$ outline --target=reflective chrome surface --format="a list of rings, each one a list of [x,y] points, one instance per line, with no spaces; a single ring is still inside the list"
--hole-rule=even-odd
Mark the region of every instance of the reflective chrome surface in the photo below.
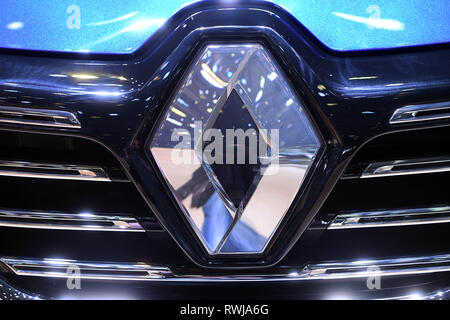
[[[407,106],[397,109],[392,116],[390,120],[390,124],[398,124],[414,122],[421,121],[427,121],[432,120],[445,119],[450,118],[450,101],[446,101],[444,102],[439,102],[426,104],[414,105]]]
[[[420,274],[450,271],[450,255],[437,255],[435,256],[428,256],[404,258],[400,258],[377,260],[360,260],[344,262],[317,264],[307,265],[302,272],[303,276],[309,279],[326,280],[349,278],[364,278],[374,276],[392,276],[405,275]]]
[[[450,298],[450,289],[446,288],[445,289],[429,292],[423,294],[415,293],[409,295],[401,296],[396,296],[387,298],[379,299],[377,300],[449,300]]]
[[[66,230],[95,231],[107,231],[130,232],[146,232],[135,218],[123,216],[113,216],[97,215],[90,213],[71,214],[65,213],[30,211],[25,211],[6,209],[0,209],[0,226],[5,227],[43,229]]]
[[[373,276],[400,276],[441,272],[450,272],[450,255],[428,256],[401,258],[345,261],[333,263],[311,264],[307,265],[302,269],[277,269],[266,272],[223,274],[219,275],[186,273],[180,274],[172,272],[169,268],[161,266],[154,266],[144,263],[120,263],[86,262],[64,259],[35,259],[11,257],[1,257],[0,259],[15,275],[45,277],[66,278],[73,277],[72,270],[78,268],[80,279],[125,280],[152,281],[205,282],[235,282],[295,281],[316,280],[327,280],[361,278],[367,278]]]
[[[103,182],[110,182],[111,180],[103,169],[99,167],[85,166],[62,164],[49,164],[28,162],[16,161],[6,161],[0,160],[0,176],[47,179],[72,180],[94,181]]]
[[[263,251],[294,199],[321,145],[318,137],[306,111],[298,97],[269,53],[259,44],[228,44],[224,45],[208,45],[197,58],[186,74],[170,103],[162,123],[155,133],[150,146],[151,152],[172,190],[187,218],[210,254],[227,253],[258,253]],[[234,159],[234,147],[247,146],[246,140],[229,140],[229,130],[237,134],[239,130],[248,134],[248,146],[253,135],[259,135],[259,153],[256,148],[248,150],[249,156],[255,155],[255,165],[250,165],[251,160],[247,159],[240,163]],[[209,129],[221,130],[212,143],[203,148],[205,141],[211,141],[213,137],[207,136]],[[228,156],[231,151],[233,155],[230,163]]]
[[[67,111],[40,109],[4,106],[0,106],[0,123],[6,123],[22,125],[26,125],[41,126],[63,128],[76,129],[80,129],[81,125],[75,114]]]
[[[450,172],[450,158],[446,157],[437,157],[435,158],[413,159],[381,162],[371,163],[362,174],[360,178],[370,178],[394,176],[437,173],[442,172]]]
[[[338,214],[333,220],[328,227],[328,229],[345,229],[360,228],[383,227],[389,227],[415,225],[420,225],[442,223],[446,223],[450,222],[450,207],[447,206],[443,207],[418,208],[395,210],[377,210],[365,212],[359,212],[342,214]]]
[[[152,266],[144,263],[127,264],[121,263],[92,263],[80,262],[75,260],[59,259],[45,259],[41,260],[10,258],[6,257],[0,259],[7,267],[17,275],[47,277],[64,278],[73,277],[76,271],[80,279],[120,280],[150,280],[163,278],[166,273],[170,273],[169,268]]]
[[[66,278],[73,277],[73,273],[67,271],[70,268],[78,267],[80,270],[80,279],[124,280],[155,281],[206,282],[261,281],[281,281],[290,279],[297,280],[294,274],[280,273],[275,274],[241,275],[216,275],[190,274],[177,275],[165,267],[156,266],[152,266],[145,263],[135,263],[131,264],[121,263],[81,262],[76,260],[58,259],[36,259],[9,257],[1,257],[0,262],[4,263],[9,269],[17,275],[28,276]]]

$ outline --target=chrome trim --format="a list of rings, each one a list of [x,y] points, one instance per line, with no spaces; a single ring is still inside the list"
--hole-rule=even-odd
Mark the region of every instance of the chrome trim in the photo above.
[[[140,224],[135,218],[123,216],[111,216],[97,215],[89,213],[74,214],[49,212],[27,211],[0,209],[0,227],[30,228],[37,229],[69,230],[86,231],[105,231],[128,232],[146,232]]]
[[[36,259],[9,257],[0,257],[0,261],[10,270],[16,275],[25,276],[51,277],[60,278],[68,278],[75,275],[68,270],[78,267],[80,272],[79,279],[124,280],[180,282],[222,282],[245,281],[255,282],[264,281],[300,280],[297,272],[290,274],[283,273],[277,274],[245,275],[228,275],[206,276],[202,274],[190,274],[178,275],[172,272],[169,268],[162,266],[154,266],[144,263],[114,263],[92,262],[81,262],[76,260],[58,259]]]
[[[306,265],[303,269],[299,268],[293,270],[279,269],[275,271],[258,274],[237,274],[215,275],[193,274],[175,274],[168,267],[160,266],[154,266],[144,263],[134,263],[130,264],[118,263],[81,262],[76,260],[58,259],[35,259],[4,257],[0,258],[0,262],[17,275],[28,276],[66,278],[73,277],[73,273],[69,272],[69,268],[79,268],[81,279],[122,280],[157,281],[196,282],[235,282],[295,281],[316,280],[331,280],[340,279],[363,278],[374,276],[398,276],[444,272],[450,271],[450,255],[437,255],[433,256],[376,260],[360,260],[331,263],[312,264]]]
[[[450,172],[450,157],[437,157],[435,158],[428,158],[416,159],[400,160],[380,162],[371,163],[362,174],[360,178],[370,178],[394,176],[437,173],[444,172]]]
[[[385,210],[376,210],[372,211],[338,214],[329,225],[328,229],[334,230],[339,229],[365,228],[380,227],[389,227],[445,223],[450,223],[450,206],[444,206],[442,207],[414,208],[407,209]]]
[[[428,103],[429,104],[411,105],[405,106],[397,109],[394,113],[390,119],[390,124],[400,124],[421,121],[427,121],[432,120],[445,119],[450,118],[450,101],[444,101],[446,102]],[[447,108],[448,112],[444,112]],[[426,114],[420,114],[426,112]],[[435,114],[432,113],[435,112]]]
[[[323,280],[359,278],[365,278],[375,276],[396,276],[407,275],[424,274],[450,271],[450,255],[437,255],[435,256],[429,256],[406,258],[400,258],[377,260],[360,260],[345,262],[315,264],[307,265],[302,272],[303,277],[310,279]]]
[[[258,42],[249,43],[209,44],[198,54],[176,90],[154,135],[147,143],[146,152],[154,160],[194,234],[208,255],[259,255],[265,251],[297,195],[323,146],[321,135],[317,131],[306,108],[268,50]],[[259,154],[255,154],[255,166],[245,187],[232,194],[231,190],[233,181],[218,175],[205,147],[212,137],[208,132],[224,119],[237,123],[238,118],[245,119],[244,130],[251,129],[255,135],[252,142],[259,145]],[[183,152],[191,161],[173,162],[170,156],[176,148],[172,142],[174,134],[185,137],[190,142],[183,145]],[[199,92],[214,92],[214,96],[210,96],[189,107],[179,102],[198,96]],[[215,216],[222,224],[214,228],[208,228],[211,216]],[[177,118],[186,113],[192,115],[191,120],[178,123]],[[199,188],[199,180],[211,191],[206,196]],[[204,194],[205,200],[196,201],[196,194]],[[234,148],[234,142],[222,141],[229,147]],[[264,91],[265,103],[258,103]],[[224,71],[216,73],[215,68]],[[283,186],[282,190],[273,186]],[[258,241],[251,237],[257,235]],[[271,193],[271,200],[266,196]],[[236,129],[242,130],[239,124]],[[178,128],[174,130],[174,123]]]
[[[103,168],[92,166],[84,166],[65,164],[49,164],[28,162],[16,161],[8,161],[0,160],[0,176],[47,179],[76,180],[106,182],[111,182],[111,180],[108,176]]]
[[[5,123],[25,125],[43,126],[76,129],[80,129],[81,125],[75,114],[67,111],[42,109],[26,108],[17,107],[0,106],[0,123]]]
[[[79,279],[86,279],[109,280],[152,280],[164,278],[166,274],[171,272],[168,268],[152,266],[144,263],[127,264],[119,263],[92,263],[80,262],[75,260],[59,259],[46,259],[42,260],[30,259],[6,258],[0,258],[1,261],[12,271],[17,275],[28,276],[63,278],[73,277],[79,269]]]
[[[450,298],[450,289],[448,288],[444,288],[444,289],[423,293],[417,293],[401,296],[397,296],[385,298],[377,299],[375,300],[449,300]]]

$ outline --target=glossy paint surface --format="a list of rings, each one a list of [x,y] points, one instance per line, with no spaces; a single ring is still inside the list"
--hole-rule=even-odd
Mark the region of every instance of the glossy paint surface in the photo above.
[[[221,268],[224,274],[235,274],[242,271],[223,268],[244,268],[255,270],[264,265],[267,272],[277,267],[295,270],[308,263],[393,257],[406,257],[449,253],[448,224],[409,227],[404,229],[385,228],[358,230],[308,230],[314,216],[322,218],[338,210],[373,209],[385,198],[384,207],[424,206],[434,202],[448,202],[448,188],[442,188],[433,176],[403,183],[388,180],[381,185],[375,185],[377,179],[368,179],[350,188],[339,188],[339,178],[347,165],[367,142],[381,135],[402,131],[413,146],[408,152],[430,152],[430,143],[424,148],[418,148],[418,141],[424,141],[424,128],[450,125],[448,118],[391,126],[388,121],[398,107],[432,101],[450,101],[450,49],[430,50],[384,55],[342,56],[330,54],[321,47],[316,47],[303,29],[282,10],[272,10],[200,10],[194,17],[168,28],[138,55],[111,59],[95,56],[57,56],[0,54],[0,101],[2,105],[41,109],[65,110],[76,114],[81,124],[81,129],[51,128],[2,123],[0,131],[30,131],[28,135],[70,135],[94,140],[115,155],[142,194],[131,193],[132,184],[106,185],[107,193],[79,181],[69,185],[32,181],[25,183],[1,177],[1,206],[13,207],[32,206],[29,197],[33,196],[33,209],[84,211],[89,203],[90,212],[129,212],[148,217],[154,214],[168,232],[127,233],[121,232],[89,233],[3,228],[0,233],[0,255],[7,256],[64,258],[91,261],[141,261],[206,275],[220,272],[208,268]],[[202,40],[207,42],[224,41],[259,41],[273,56],[296,89],[323,136],[326,147],[311,177],[312,181],[295,202],[280,226],[282,230],[261,258],[241,257],[208,257],[197,242],[154,163],[145,153],[145,145],[190,62],[202,48]],[[448,276],[430,278],[425,276],[382,282],[382,290],[367,290],[366,281],[334,283],[314,282],[307,283],[205,284],[196,283],[137,285],[124,285],[83,281],[82,290],[67,290],[66,280],[25,278],[2,272],[0,277],[15,287],[50,297],[65,298],[94,298],[229,297],[270,298],[313,298],[319,295],[324,298],[371,298],[394,297],[445,290],[450,284]],[[374,153],[380,157],[396,155],[391,151]],[[421,139],[414,138],[410,129],[418,129]],[[93,157],[97,152],[82,152],[79,156]],[[104,200],[114,187],[117,195]],[[445,137],[449,135],[440,131],[432,136]],[[27,201],[17,196],[21,192],[28,196]],[[4,148],[0,148],[4,155],[11,156]],[[447,175],[438,181],[450,181]],[[339,296],[344,291],[348,296]]]
[[[124,54],[134,52],[142,45],[178,11],[192,3],[186,0],[121,1],[107,0],[98,1],[80,0],[75,1],[67,0],[41,2],[21,0],[8,0],[0,12],[0,47],[35,50],[75,52],[111,53]],[[286,9],[320,41],[331,49],[340,51],[391,48],[450,42],[450,20],[448,16],[450,4],[447,0],[436,0],[429,2],[418,0],[399,0],[395,1],[383,0],[342,1],[324,0],[320,1],[300,0],[277,0],[273,2]],[[268,6],[272,4],[261,1],[248,2],[248,7],[259,6],[263,3]],[[220,4],[230,6],[243,1],[221,1]],[[213,1],[200,1],[204,3]]]
[[[397,107],[433,99],[449,101],[448,50],[431,50],[414,53],[356,57],[343,57],[331,55],[321,48],[314,46],[304,29],[295,23],[284,10],[276,9],[272,11],[245,9],[224,10],[210,6],[208,11],[192,12],[193,18],[188,17],[172,29],[167,29],[139,55],[118,60],[83,60],[72,56],[68,58],[14,55],[1,55],[0,62],[4,66],[0,71],[0,101],[5,105],[64,110],[76,113],[81,125],[80,130],[33,128],[40,131],[80,135],[99,142],[113,152],[129,171],[134,183],[139,186],[152,210],[168,232],[185,252],[184,259],[189,257],[199,265],[211,267],[231,266],[235,268],[259,265],[272,265],[282,258],[306,229],[355,151],[373,137],[395,130],[424,126],[420,123],[391,127],[388,121]],[[315,182],[305,186],[301,202],[296,199],[280,226],[263,257],[250,256],[235,258],[226,255],[208,256],[186,223],[185,217],[176,205],[155,163],[145,153],[144,147],[183,74],[205,41],[250,41],[261,41],[288,76],[322,134],[326,146],[318,164],[307,179]],[[144,254],[137,260],[154,259],[155,255],[168,250],[153,250],[150,255]],[[443,125],[447,119],[440,119],[426,125]],[[311,256],[303,256],[291,264],[299,264]],[[1,128],[14,129],[13,125],[3,124]],[[37,254],[28,253],[19,256],[33,257]],[[110,257],[102,260],[115,260]]]
[[[449,16],[450,2],[443,0],[432,1],[412,0],[398,0],[394,1],[386,0],[335,1],[329,0],[311,1],[307,0],[279,0],[275,2],[286,9],[293,15],[323,43],[330,48],[338,51],[391,48],[441,43],[450,41],[450,21]]]

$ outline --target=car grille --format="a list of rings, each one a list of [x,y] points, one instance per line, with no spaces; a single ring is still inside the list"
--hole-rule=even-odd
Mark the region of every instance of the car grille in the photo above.
[[[111,153],[97,143],[85,139],[70,137],[2,131],[0,135],[0,178],[2,182],[0,186],[3,196],[0,201],[0,207],[4,209],[65,212],[73,214],[91,214],[102,213],[110,215],[118,215],[122,214],[149,219],[149,221],[156,222],[144,201],[137,190],[125,174],[120,164]],[[78,168],[82,172],[87,172],[84,176],[67,168]],[[99,170],[100,176],[96,175],[95,169]],[[89,168],[95,168],[93,173]],[[26,167],[27,163],[32,166]]]
[[[344,53],[328,50],[284,9],[266,2],[224,4],[206,1],[187,7],[156,32],[149,41],[133,54],[117,55],[14,51],[2,51],[0,57],[0,257],[0,298],[10,298],[3,288],[9,287],[14,297],[87,298],[111,297],[104,292],[121,293],[114,298],[202,298],[223,297],[280,298],[330,298],[323,293],[347,291],[356,292],[358,298],[381,298],[402,296],[418,288],[431,292],[449,292],[450,246],[448,239],[450,204],[448,193],[450,181],[449,70],[448,47]],[[228,255],[213,257],[204,249],[187,220],[148,147],[175,91],[189,83],[178,83],[200,50],[210,43],[258,43],[270,52],[309,113],[323,142],[323,147],[302,188],[292,201],[265,251],[251,256]],[[67,291],[67,272],[75,264],[82,273],[82,290]],[[366,284],[372,266],[379,266],[383,289],[371,291]],[[188,124],[191,119],[184,100],[178,101],[186,112],[176,109],[171,124]],[[223,86],[210,67],[202,79]],[[193,103],[214,93],[200,89],[191,96]],[[260,93],[277,74],[257,83]]]
[[[344,255],[365,257],[402,256],[428,254],[444,252],[448,251],[448,244],[445,238],[448,228],[450,213],[448,191],[450,187],[450,172],[447,164],[450,157],[450,128],[432,128],[392,133],[378,137],[370,141],[357,151],[343,175],[320,210],[315,221],[310,225],[310,230],[322,230],[323,239],[334,248],[341,247],[333,251]],[[384,174],[364,176],[368,168],[375,163],[382,163],[385,169]],[[329,259],[337,258],[334,253],[330,253]],[[391,164],[398,163],[397,168]],[[411,166],[405,165],[413,162]]]

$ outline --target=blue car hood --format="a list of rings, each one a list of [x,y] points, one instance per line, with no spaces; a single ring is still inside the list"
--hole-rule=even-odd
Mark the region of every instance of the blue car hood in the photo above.
[[[189,4],[178,0],[136,0],[130,1],[104,0],[100,1],[84,0],[33,1],[25,0],[5,0],[0,11],[0,47],[37,50],[74,52],[111,53],[131,53],[136,50],[175,13]],[[289,12],[326,46],[334,50],[345,51],[390,48],[450,42],[450,2],[446,0],[425,1],[421,0],[370,0],[348,1],[324,0],[319,1],[303,0],[278,0],[274,2]]]

